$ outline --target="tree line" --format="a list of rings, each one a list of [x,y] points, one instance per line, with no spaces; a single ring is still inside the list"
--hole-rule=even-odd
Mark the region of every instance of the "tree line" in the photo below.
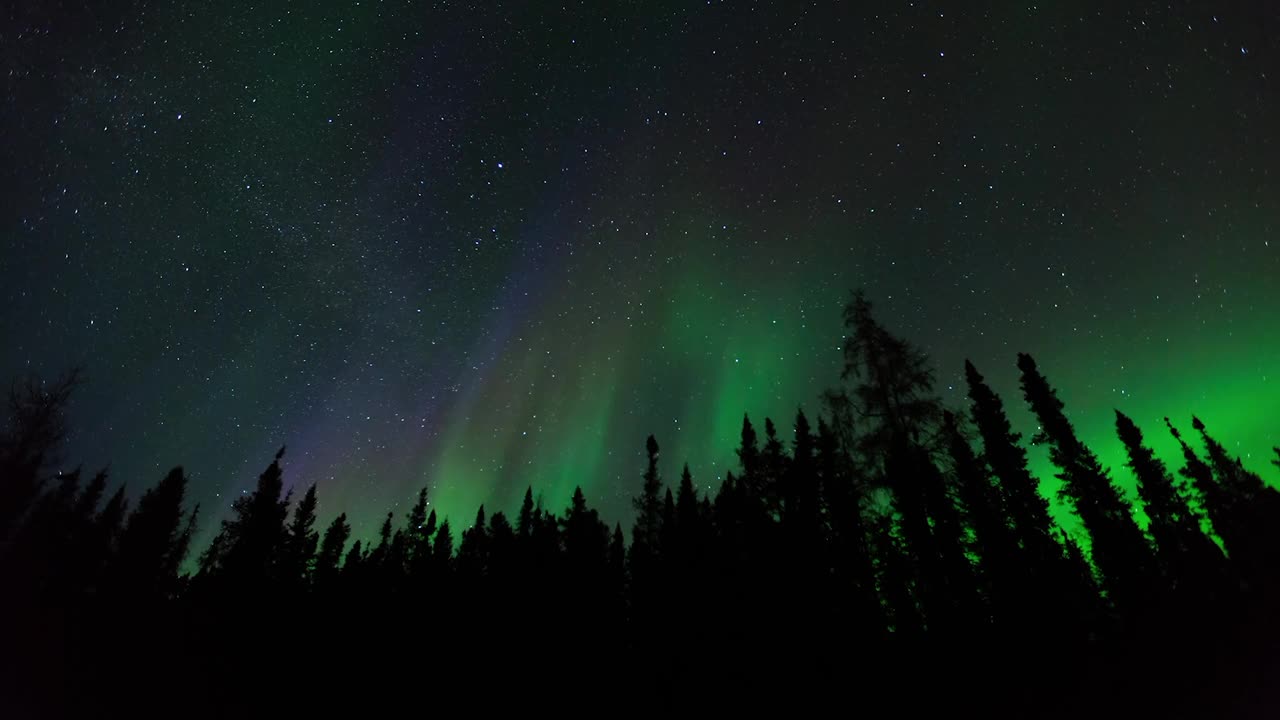
[[[201,550],[195,572],[182,572],[201,513],[186,503],[188,479],[180,466],[132,501],[123,485],[108,496],[109,472],[60,471],[69,400],[80,377],[14,385],[0,445],[0,577],[7,642],[3,669],[14,705],[35,716],[143,714],[180,703],[193,715],[265,714],[327,707],[328,698],[414,704],[421,693],[501,686],[520,698],[569,696],[579,709],[630,707],[676,708],[696,697],[728,707],[800,702],[797,697],[841,699],[850,710],[970,709],[1028,717],[1139,707],[1175,714],[1251,715],[1266,703],[1280,637],[1270,618],[1280,584],[1280,494],[1240,460],[1196,417],[1185,432],[1169,419],[1149,432],[1171,432],[1182,452],[1180,466],[1170,469],[1151,449],[1140,426],[1117,409],[1114,427],[1138,486],[1136,503],[1080,439],[1055,389],[1030,354],[1017,355],[1021,391],[1061,483],[1060,500],[1080,524],[1074,537],[1056,521],[1004,404],[973,364],[966,362],[967,406],[947,409],[934,392],[934,372],[924,352],[882,326],[865,296],[855,292],[845,311],[844,372],[814,421],[799,410],[785,433],[765,418],[762,432],[744,415],[735,468],[712,494],[700,492],[687,466],[672,480],[650,435],[629,530],[606,524],[578,487],[564,510],[544,508],[530,487],[514,517],[480,507],[473,522],[457,531],[431,507],[425,486],[407,513],[388,512],[375,539],[354,539],[346,514],[318,526],[316,488],[287,489],[283,447]]]

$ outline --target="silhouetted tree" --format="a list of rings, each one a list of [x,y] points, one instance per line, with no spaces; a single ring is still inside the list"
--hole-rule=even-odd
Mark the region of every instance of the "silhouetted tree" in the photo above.
[[[442,575],[449,572],[451,568],[453,551],[453,539],[447,517],[440,525],[433,540],[432,549],[434,568],[435,573]]]
[[[1115,410],[1117,435],[1125,447],[1129,465],[1137,480],[1138,492],[1150,520],[1149,531],[1155,541],[1158,555],[1167,586],[1177,588],[1187,585],[1198,586],[1203,594],[1221,572],[1222,553],[1201,530],[1199,520],[1163,463],[1143,442],[1143,434],[1130,417]]]
[[[517,536],[522,542],[526,543],[531,539],[535,516],[535,507],[531,485],[526,490],[518,516],[516,528]]]
[[[966,360],[965,369],[973,421],[983,444],[982,457],[997,480],[997,488],[1007,516],[1005,521],[1014,531],[1020,553],[1023,574],[1022,591],[1029,599],[1023,610],[1024,618],[1034,619],[1041,609],[1047,609],[1048,614],[1065,619],[1054,628],[1074,635],[1077,624],[1065,621],[1072,617],[1082,617],[1095,611],[1092,582],[1081,585],[1080,578],[1089,575],[1089,566],[1073,561],[1058,538],[1062,531],[1049,514],[1049,502],[1039,489],[1039,481],[1030,472],[1025,451],[1020,444],[1021,435],[1013,431],[1002,401],[987,384],[971,362]]]
[[[342,513],[337,516],[325,530],[316,560],[314,573],[317,585],[322,586],[329,585],[336,579],[342,554],[351,532],[350,526],[346,520],[346,514]]]
[[[283,495],[283,474],[280,463],[285,451],[283,447],[276,454],[274,460],[260,476],[253,492],[236,499],[232,506],[232,518],[224,520],[218,537],[202,559],[203,571],[226,576],[225,588],[247,592],[255,588],[262,588],[278,579],[279,569],[288,535],[285,523],[288,513],[289,498]]]
[[[1122,613],[1132,616],[1139,612],[1153,599],[1155,562],[1151,547],[1134,519],[1128,502],[1094,455],[1079,439],[1064,412],[1064,406],[1029,354],[1018,354],[1018,366],[1022,373],[1021,383],[1026,400],[1037,417],[1042,428],[1036,440],[1049,443],[1051,462],[1060,469],[1058,476],[1063,482],[1062,492],[1073,504],[1092,540],[1092,557],[1102,577],[1104,588],[1109,598]]]
[[[284,576],[290,584],[305,586],[311,579],[319,535],[314,529],[317,504],[316,487],[313,483],[308,489],[301,500],[294,507],[292,520],[287,531]]]
[[[7,411],[0,429],[0,539],[5,538],[41,491],[50,468],[62,461],[58,453],[68,433],[67,411],[71,396],[80,382],[80,370],[73,369],[54,382],[45,382],[35,376],[30,376],[10,386]]]
[[[1246,468],[1238,457],[1233,459],[1223,445],[1209,434],[1203,422],[1198,417],[1192,417],[1193,428],[1199,432],[1205,445],[1213,480],[1211,486],[1206,477],[1202,483],[1206,505],[1219,505],[1216,518],[1211,512],[1215,528],[1222,535],[1233,563],[1246,579],[1257,587],[1267,588],[1280,583],[1280,576],[1275,569],[1280,563],[1280,492],[1266,485],[1260,477]]]
[[[933,374],[925,354],[906,341],[889,333],[872,315],[872,306],[861,293],[855,293],[844,313],[848,333],[844,347],[844,380],[856,380],[852,395],[854,409],[863,422],[858,447],[879,483],[891,492],[903,540],[919,572],[916,584],[928,627],[947,633],[968,626],[977,610],[976,584],[962,545],[963,528],[943,477],[922,443],[942,413],[939,400],[932,394]]]
[[[844,612],[837,621],[845,634],[878,635],[887,627],[884,610],[876,593],[876,574],[862,507],[866,488],[857,473],[852,459],[829,424],[820,418],[815,443],[815,463],[826,513],[831,553],[830,559],[836,596],[834,604]]]
[[[366,558],[362,540],[357,539],[352,545],[348,551],[342,565],[342,574],[350,583],[360,579],[364,572],[364,566]]]
[[[819,476],[814,461],[815,440],[808,420],[802,410],[798,410],[794,424],[794,435],[792,455],[785,477],[781,519],[787,538],[789,551],[809,560],[820,561],[821,550],[819,546],[823,536],[821,525]]]
[[[187,479],[181,467],[175,467],[153,488],[146,491],[139,501],[137,508],[129,517],[121,534],[113,572],[116,590],[131,595],[162,597],[174,591],[178,568],[185,558],[190,532],[193,528],[195,512],[191,515],[185,528],[182,521]]]
[[[474,525],[463,532],[456,560],[458,573],[466,580],[474,580],[486,573],[488,556],[488,538],[487,534],[485,509],[483,505],[479,507]]]
[[[646,452],[647,458],[641,493],[632,500],[636,515],[632,531],[632,542],[631,551],[634,563],[638,562],[642,565],[653,561],[657,554],[661,539],[662,491],[662,481],[657,467],[659,448],[656,440],[651,434],[646,441]]]
[[[980,462],[960,430],[956,416],[948,411],[944,413],[943,432],[959,497],[973,532],[973,547],[979,557],[984,588],[995,620],[1022,628],[1030,624],[1027,615],[1036,599],[1023,595],[1026,570],[1013,526],[1008,518],[1003,497],[993,483],[986,466]]]
[[[383,523],[379,526],[378,543],[368,555],[368,565],[378,570],[380,574],[383,569],[389,569],[387,560],[390,553],[394,529],[394,511],[388,511],[384,518]]]

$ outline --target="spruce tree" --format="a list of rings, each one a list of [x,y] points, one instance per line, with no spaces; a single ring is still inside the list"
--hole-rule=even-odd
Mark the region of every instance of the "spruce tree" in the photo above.
[[[406,570],[412,585],[420,587],[429,573],[432,553],[431,543],[436,530],[437,520],[435,509],[429,509],[428,490],[424,485],[419,491],[416,501],[406,516]]]
[[[346,514],[342,513],[337,516],[325,530],[316,559],[314,574],[317,585],[324,586],[332,583],[336,577],[344,548],[351,532],[350,526],[346,520]]]
[[[386,567],[388,558],[391,548],[392,538],[394,531],[394,511],[387,511],[383,521],[379,528],[378,543],[368,555],[368,565],[380,571]]]
[[[852,460],[844,448],[831,425],[819,417],[815,448],[815,463],[830,540],[830,561],[836,593],[835,605],[844,614],[838,621],[846,634],[879,635],[887,626],[880,600],[876,593],[876,574],[867,534],[867,526],[862,507],[866,489],[855,470]]]
[[[164,596],[175,588],[178,569],[185,557],[186,547],[182,518],[187,479],[181,467],[175,467],[154,487],[145,492],[121,532],[115,563],[115,586],[118,591],[141,596]]]
[[[973,534],[973,548],[978,556],[983,586],[995,621],[1023,629],[1030,624],[1027,614],[1035,600],[1023,594],[1026,570],[1013,526],[1009,521],[1003,498],[994,484],[987,468],[978,458],[961,432],[955,415],[948,411],[944,413],[943,432],[959,497]]]
[[[1025,451],[1020,444],[1020,434],[1013,431],[1002,401],[986,383],[971,362],[966,360],[965,367],[972,418],[983,444],[982,456],[998,482],[998,488],[1006,513],[1005,523],[1013,530],[1023,557],[1023,565],[1028,575],[1026,584],[1034,587],[1033,594],[1043,601],[1065,597],[1075,574],[1065,557],[1063,547],[1056,538],[1059,531],[1049,512],[1049,502],[1039,490],[1039,481],[1030,472]]]
[[[481,505],[478,510],[474,524],[463,532],[457,556],[457,568],[460,577],[467,581],[473,581],[482,576],[487,570],[488,552],[488,542],[485,507]]]
[[[946,633],[971,625],[977,602],[975,581],[961,545],[963,528],[944,478],[923,443],[941,415],[941,403],[933,393],[933,372],[924,353],[908,342],[893,335],[875,320],[870,304],[859,291],[844,310],[848,333],[844,347],[844,380],[854,380],[851,399],[856,413],[863,421],[858,450],[880,484],[891,492],[906,548],[918,571],[917,587],[929,627]]]
[[[1167,578],[1165,585],[1171,587],[1190,586],[1207,587],[1218,573],[1222,558],[1221,552],[1201,530],[1199,519],[1193,512],[1185,496],[1179,490],[1165,465],[1144,442],[1141,431],[1128,415],[1115,410],[1117,435],[1125,447],[1129,465],[1137,480],[1137,490],[1150,520],[1149,531],[1155,542],[1160,565]]]
[[[1091,450],[1080,441],[1073,426],[1066,416],[1063,404],[1030,355],[1018,354],[1018,366],[1022,373],[1021,383],[1026,400],[1039,421],[1041,429],[1037,439],[1049,444],[1051,462],[1060,470],[1058,476],[1063,482],[1062,492],[1073,504],[1092,540],[1092,557],[1102,576],[1103,587],[1111,601],[1122,614],[1133,618],[1146,609],[1155,589],[1155,560],[1151,546],[1134,519],[1128,502]]]
[[[677,539],[676,543],[681,553],[692,554],[696,553],[696,547],[701,534],[701,522],[698,495],[693,483],[688,463],[683,466],[675,504],[675,520]]]
[[[531,485],[526,490],[518,516],[516,528],[517,535],[523,543],[527,543],[531,538],[535,515],[535,507]]]
[[[61,461],[59,454],[68,433],[67,411],[72,394],[80,382],[80,370],[74,369],[55,381],[45,382],[33,375],[10,387],[6,414],[0,424],[0,540],[5,539],[43,489],[48,472]]]
[[[651,435],[646,439],[646,451],[647,459],[641,493],[633,499],[633,505],[636,515],[632,531],[632,563],[643,566],[656,560],[661,538],[662,496],[662,482],[658,467],[659,446],[655,438]],[[648,568],[640,570],[644,573]]]
[[[433,540],[432,549],[434,572],[441,576],[447,574],[451,568],[453,553],[453,538],[447,517],[440,525]]]
[[[289,584],[300,587],[306,586],[311,579],[319,537],[318,532],[314,530],[318,502],[316,494],[316,486],[312,484],[298,503],[294,507],[292,519],[288,527],[285,554],[285,569],[283,575]]]
[[[224,521],[218,537],[202,559],[202,566],[206,572],[225,575],[227,587],[243,592],[258,591],[277,579],[288,534],[286,526],[289,498],[283,495],[283,473],[279,463],[286,450],[282,447],[266,470],[260,475],[254,492],[236,499],[232,506],[233,517]]]
[[[1215,487],[1211,495],[1221,507],[1222,525],[1214,524],[1225,540],[1230,536],[1227,547],[1235,565],[1253,585],[1268,586],[1280,583],[1280,578],[1275,569],[1280,563],[1280,492],[1266,485],[1262,478],[1246,468],[1238,457],[1232,458],[1224,446],[1212,436],[1199,418],[1193,416],[1192,423],[1204,442]]]
[[[803,559],[810,562],[819,561],[820,545],[823,535],[821,526],[819,477],[815,465],[815,439],[808,420],[803,411],[798,409],[793,427],[794,434],[792,456],[785,477],[784,490],[782,494],[782,520],[791,552],[800,554]]]

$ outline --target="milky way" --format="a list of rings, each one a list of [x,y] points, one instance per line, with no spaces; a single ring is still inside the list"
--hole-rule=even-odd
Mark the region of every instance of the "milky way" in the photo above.
[[[285,444],[288,482],[319,485],[322,520],[347,509],[361,533],[427,483],[441,512],[468,519],[480,503],[510,512],[528,484],[558,511],[579,483],[609,521],[625,521],[641,474],[644,436],[656,434],[669,478],[688,460],[700,485],[713,488],[730,466],[743,412],[786,428],[799,405],[817,413],[820,390],[839,381],[842,306],[850,288],[864,287],[886,324],[931,352],[945,400],[962,403],[961,360],[971,357],[1029,430],[1016,385],[1015,353],[1033,352],[1085,437],[1110,464],[1121,465],[1111,408],[1125,409],[1168,457],[1161,416],[1186,425],[1193,411],[1259,471],[1276,436],[1280,391],[1278,11],[1268,3],[878,3],[735,3],[427,4],[365,2],[105,4],[97,11],[24,1],[0,11],[0,181],[2,377],[86,367],[69,457],[140,490],[182,463],[209,518],[216,518]]]

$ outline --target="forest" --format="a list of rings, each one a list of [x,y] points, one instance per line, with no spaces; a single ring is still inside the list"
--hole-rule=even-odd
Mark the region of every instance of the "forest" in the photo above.
[[[407,513],[389,512],[375,538],[356,538],[345,514],[318,524],[316,487],[288,474],[286,448],[267,461],[254,491],[237,499],[208,547],[191,547],[202,513],[187,500],[187,477],[179,466],[140,493],[61,457],[78,373],[14,382],[0,440],[0,675],[5,717],[244,717],[438,712],[457,705],[473,712],[512,710],[526,715],[714,711],[1035,717],[1137,714],[1150,717],[1251,717],[1276,715],[1280,633],[1273,618],[1280,587],[1280,493],[1193,415],[1144,428],[1117,409],[1114,428],[1137,483],[1133,499],[1079,437],[1051,381],[1028,353],[1016,356],[1022,397],[1039,426],[1034,438],[1014,433],[1005,402],[967,362],[967,405],[948,408],[937,397],[929,357],[879,322],[868,299],[854,292],[845,310],[844,373],[812,418],[800,410],[784,427],[743,417],[736,467],[712,493],[700,492],[688,472],[661,461],[657,438],[646,438],[646,464],[635,471],[633,523],[608,527],[578,489],[567,508],[542,507],[532,486],[514,513],[481,506],[465,528],[435,515],[426,486]],[[1028,444],[1046,447],[1079,532],[1065,532],[1028,463]],[[1180,462],[1170,468],[1149,447],[1152,433],[1171,433],[1181,448]]]

